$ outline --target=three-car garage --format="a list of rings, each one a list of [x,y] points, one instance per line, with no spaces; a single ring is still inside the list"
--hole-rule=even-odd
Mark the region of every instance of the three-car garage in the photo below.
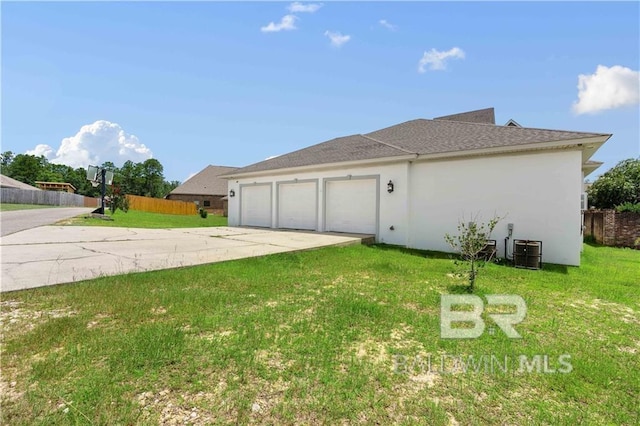
[[[379,176],[351,176],[347,177],[301,180],[281,181],[240,185],[240,226],[271,227],[286,229],[325,231],[370,234],[377,234],[379,215]]]

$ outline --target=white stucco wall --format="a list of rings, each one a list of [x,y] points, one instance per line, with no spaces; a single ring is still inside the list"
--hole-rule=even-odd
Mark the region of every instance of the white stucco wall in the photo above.
[[[349,176],[379,176],[379,220],[377,236],[378,242],[432,250],[451,251],[444,239],[444,233],[455,233],[458,220],[464,218],[467,223],[472,214],[480,213],[479,220],[485,221],[496,215],[505,217],[498,225],[493,235],[498,244],[498,256],[504,256],[504,239],[507,235],[507,223],[514,223],[514,232],[509,244],[510,256],[513,239],[541,240],[543,244],[543,261],[571,265],[579,265],[582,242],[580,200],[582,190],[581,151],[563,151],[520,155],[500,156],[444,161],[406,161],[395,163],[281,174],[271,176],[229,180],[229,190],[235,190],[236,196],[229,198],[229,226],[240,225],[239,203],[240,185],[269,182],[273,184],[272,216],[272,228],[277,226],[277,198],[276,182],[282,181],[318,179],[318,231],[324,231],[324,180]],[[386,187],[389,180],[393,181],[396,190],[389,195]]]
[[[414,163],[410,170],[412,196],[410,200],[409,221],[411,229],[408,246],[418,248],[451,251],[443,238],[444,233],[455,233],[458,220],[464,218],[467,223],[473,214],[480,213],[479,220],[485,222],[495,215],[504,217],[493,232],[493,239],[497,240],[499,257],[504,256],[504,239],[507,235],[507,223],[514,223],[513,236],[509,243],[509,254],[512,249],[513,239],[542,240],[543,261],[569,265],[579,265],[582,241],[581,226],[580,196],[582,187],[581,154],[578,150],[560,152],[493,157],[451,161]]]

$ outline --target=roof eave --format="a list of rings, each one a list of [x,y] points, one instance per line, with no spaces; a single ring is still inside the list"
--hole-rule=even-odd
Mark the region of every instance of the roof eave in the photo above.
[[[589,162],[584,164],[583,163],[582,169],[585,178],[599,168],[603,163],[604,162]]]
[[[609,134],[588,137],[556,141],[540,142],[518,145],[514,145],[468,150],[446,152],[431,154],[422,154],[417,157],[422,160],[477,156],[504,154],[520,152],[532,152],[542,150],[550,150],[570,147],[574,147],[582,150],[582,161],[586,162],[601,145],[612,136]]]
[[[256,177],[268,175],[296,173],[346,167],[363,166],[410,160],[427,160],[504,154],[523,152],[533,152],[543,150],[563,149],[570,148],[582,150],[582,162],[586,162],[611,136],[610,134],[601,134],[588,137],[546,142],[538,142],[520,145],[515,145],[447,152],[431,154],[412,154],[363,160],[338,162],[264,170],[234,174],[219,175],[224,179],[233,179],[249,177]]]
[[[337,168],[365,166],[394,162],[412,160],[417,158],[417,154],[406,154],[408,155],[403,155],[363,160],[348,161],[327,163],[309,165],[294,167],[263,170],[252,172],[246,172],[237,174],[221,175],[220,178],[228,179],[232,179],[250,177],[254,177],[277,174],[282,174],[297,173]]]

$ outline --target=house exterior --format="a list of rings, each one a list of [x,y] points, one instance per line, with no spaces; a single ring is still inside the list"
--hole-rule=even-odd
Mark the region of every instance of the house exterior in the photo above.
[[[38,188],[42,190],[49,191],[55,191],[71,193],[75,193],[76,189],[71,183],[65,182],[54,182],[36,181],[35,183]]]
[[[196,203],[199,207],[204,209],[213,214],[223,215],[226,211],[224,198],[227,194],[227,181],[218,176],[230,172],[236,169],[235,167],[209,165],[204,169],[190,178],[181,185],[177,187],[166,196],[166,199],[183,201]]]
[[[581,198],[584,178],[598,163],[588,161],[595,152],[611,135],[607,134],[552,130],[495,125],[494,112],[492,108],[428,120],[417,119],[372,132],[338,138],[226,173],[229,192],[229,225],[374,234],[377,242],[430,250],[451,251],[444,239],[445,233],[456,234],[458,221],[487,221],[495,216],[502,217],[493,234],[499,256],[511,256],[514,239],[542,240],[542,261],[568,265],[579,265],[582,242]]]
[[[40,190],[40,188],[35,187],[25,183],[19,181],[10,177],[0,174],[0,188],[16,189],[29,190]]]

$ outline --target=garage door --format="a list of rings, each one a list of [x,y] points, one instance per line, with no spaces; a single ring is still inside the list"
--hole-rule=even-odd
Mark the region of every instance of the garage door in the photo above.
[[[278,227],[282,228],[308,230],[317,230],[317,181],[312,182],[284,183],[278,184]]]
[[[348,180],[326,181],[325,231],[347,232],[356,233],[377,234],[377,179],[352,179]]]
[[[246,226],[267,227],[271,227],[271,184],[261,185],[241,186],[240,200],[241,208],[240,224]]]

